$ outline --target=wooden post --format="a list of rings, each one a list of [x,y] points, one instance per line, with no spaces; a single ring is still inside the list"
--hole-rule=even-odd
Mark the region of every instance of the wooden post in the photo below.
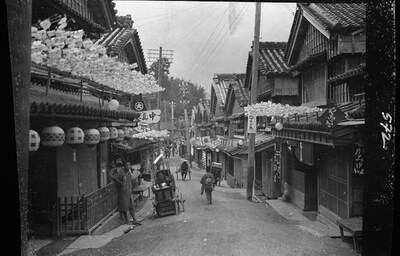
[[[80,84],[80,102],[82,102],[83,87],[83,83],[81,79]]]
[[[172,155],[173,157],[175,152],[174,143],[174,132],[175,134],[174,125],[174,110],[175,104],[172,100],[171,105],[171,114],[172,118],[171,116],[172,132]]]
[[[102,88],[102,106],[104,106],[104,85]]]
[[[162,66],[162,47],[160,47],[159,54],[158,72],[158,82],[159,86],[161,86]],[[160,92],[157,92],[157,109],[160,109]],[[160,123],[162,122],[158,122],[158,129],[160,132]]]
[[[47,78],[46,87],[45,96],[49,95],[48,94],[49,89],[51,81],[51,71],[49,67],[48,70],[48,74]]]
[[[160,87],[161,85],[161,81],[162,63],[162,47],[160,47],[159,54],[158,72],[158,83]],[[160,92],[157,92],[157,109],[160,109]],[[160,155],[161,151],[161,144],[159,140],[158,145],[158,155]],[[161,129],[161,120],[160,120],[157,125],[159,132]]]
[[[28,255],[27,240],[27,234],[28,228],[27,223],[28,203],[27,205],[28,193],[28,180],[29,158],[29,107],[31,72],[31,42],[32,0],[6,0],[6,11],[8,23],[8,38],[12,85],[13,95],[14,125],[15,139],[11,138],[15,146],[16,152],[11,154],[16,158],[16,162],[10,161],[12,169],[17,168],[19,196],[20,220],[20,247],[22,256]],[[11,174],[14,179],[14,174]]]
[[[189,131],[188,116],[186,107],[185,105],[184,112],[185,120],[185,124],[186,142],[186,149],[187,147],[186,154],[186,158],[190,165],[191,168],[192,166],[192,165],[190,157],[190,141]]]
[[[258,74],[258,67],[259,45],[260,24],[261,8],[261,2],[256,2],[255,27],[254,33],[253,52],[252,72],[251,95],[251,104],[257,103],[257,96]],[[247,200],[252,201],[253,196],[255,164],[255,133],[250,133],[249,136],[248,159],[248,168],[247,185],[246,192]]]

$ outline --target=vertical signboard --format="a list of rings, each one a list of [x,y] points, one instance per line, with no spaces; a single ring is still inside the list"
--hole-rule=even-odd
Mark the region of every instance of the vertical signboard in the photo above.
[[[248,133],[256,133],[256,122],[257,116],[255,115],[250,115],[249,113],[248,118]]]

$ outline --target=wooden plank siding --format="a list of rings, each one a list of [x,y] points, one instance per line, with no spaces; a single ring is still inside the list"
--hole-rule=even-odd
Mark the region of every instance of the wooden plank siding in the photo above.
[[[305,35],[304,40],[300,49],[298,58],[296,62],[299,63],[305,60],[311,56],[322,52],[326,49],[327,49],[329,45],[329,41],[327,37],[326,37],[319,31],[313,26],[309,23],[307,25],[307,29]]]
[[[365,91],[363,87],[361,82],[351,81],[339,84],[329,85],[328,92],[328,98],[336,104],[344,103],[358,100],[356,95]],[[350,55],[346,54],[347,55],[342,55],[330,60],[328,70],[328,79],[345,73],[349,71],[357,68],[360,64],[365,63],[365,57],[361,54],[354,54]]]
[[[77,12],[83,17],[93,22],[93,17],[92,13],[88,10],[87,4],[87,0],[63,0],[64,3],[69,7]]]
[[[277,76],[269,80],[273,80],[273,88],[271,96],[279,96],[277,95],[288,96],[299,95],[298,80],[297,76],[296,78],[281,76]]]
[[[307,69],[301,74],[302,83],[302,99],[303,105],[312,107],[317,106],[324,106],[327,102],[327,88],[326,84],[327,78],[327,63],[321,63],[320,65],[316,65],[311,67]]]

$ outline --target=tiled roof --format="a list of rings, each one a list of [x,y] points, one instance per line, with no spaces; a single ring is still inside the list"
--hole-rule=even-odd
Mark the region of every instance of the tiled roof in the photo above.
[[[242,74],[214,74],[214,82],[212,86],[213,86],[216,94],[217,102],[217,106],[221,108],[225,106],[226,96],[231,80],[232,80],[238,77],[239,79],[244,75]]]
[[[327,81],[330,84],[338,84],[342,83],[346,80],[353,77],[366,74],[366,65],[367,64],[363,63],[361,64],[355,68],[348,71],[342,74],[340,74],[334,77],[329,78]]]
[[[268,146],[273,145],[275,141],[275,137],[270,134],[264,133],[257,133],[255,137],[255,152],[258,152]],[[241,149],[237,151],[233,154],[247,154],[248,152],[248,144],[247,142],[240,148]]]
[[[30,113],[45,114],[54,114],[84,116],[105,120],[112,119],[116,120],[121,119],[136,120],[140,114],[135,111],[126,109],[121,106],[117,111],[110,110],[104,107],[100,108],[98,99],[88,95],[83,96],[83,101],[80,103],[80,96],[75,94],[71,94],[56,90],[50,89],[47,96],[45,94],[45,87],[32,85],[30,88]]]
[[[303,10],[309,14],[315,19],[324,27],[328,30],[337,29],[355,29],[365,27],[366,21],[366,3],[312,3],[308,4],[300,3],[299,5]]]
[[[239,81],[235,81],[231,83],[232,88],[234,92],[236,99],[238,102],[239,106],[244,107],[242,106],[246,106],[249,102],[250,99],[248,89],[246,88],[244,88],[244,80],[242,79],[237,80]]]
[[[287,45],[287,42],[271,42],[265,41],[267,42],[260,42],[259,47],[259,69],[262,75],[275,74],[286,74],[290,72],[290,66],[286,62],[284,58]],[[250,82],[252,66],[253,57],[253,53],[251,50],[248,55],[247,63],[246,68],[246,78],[244,88],[251,88]]]
[[[137,30],[132,28],[124,28],[118,27],[120,28],[116,28],[108,33],[104,34],[100,39],[95,42],[95,44],[98,44],[108,48],[108,53],[112,56],[118,55],[119,53],[128,42],[130,38],[134,37],[134,41],[140,51],[139,55],[141,56],[136,56],[136,58],[140,58],[142,60],[144,67],[146,67],[145,60],[141,43]],[[146,71],[145,73],[147,73],[147,69]]]
[[[260,42],[259,50],[260,52],[259,59],[261,64],[263,64],[259,66],[260,71],[265,75],[272,73],[273,74],[286,73],[290,71],[289,67],[285,61],[284,57],[286,46],[286,42]]]

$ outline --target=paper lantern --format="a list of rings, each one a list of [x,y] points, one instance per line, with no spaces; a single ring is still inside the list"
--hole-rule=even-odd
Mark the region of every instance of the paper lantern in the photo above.
[[[275,124],[275,128],[279,131],[282,130],[283,126],[282,123],[278,122]]]
[[[128,129],[127,127],[123,129],[124,133],[124,138],[125,138],[129,137],[129,127]]]
[[[29,151],[37,151],[40,145],[40,138],[39,134],[35,131],[33,130],[29,130]]]
[[[120,141],[124,139],[124,130],[120,129],[117,129],[118,133],[118,137],[115,139],[118,141]]]
[[[86,129],[84,132],[84,143],[90,146],[93,146],[99,143],[100,141],[100,132],[96,129]]]
[[[127,128],[128,130],[129,136],[130,136],[134,135],[134,131],[133,128],[129,127]]]
[[[104,142],[110,139],[110,130],[106,127],[99,127],[98,130],[100,133],[100,141],[103,142]]]
[[[117,128],[113,127],[109,127],[110,134],[110,138],[108,139],[112,140],[117,139],[118,135],[118,131]]]
[[[107,105],[110,110],[117,110],[119,106],[119,102],[117,100],[113,99],[107,103],[109,104]]]
[[[52,126],[44,128],[41,132],[41,141],[44,147],[45,146],[54,147],[58,147],[63,145],[65,140],[65,134],[63,129],[57,126]]]
[[[70,144],[68,145],[75,146],[84,143],[84,133],[82,129],[78,127],[72,127],[68,129],[65,136],[65,143]]]

